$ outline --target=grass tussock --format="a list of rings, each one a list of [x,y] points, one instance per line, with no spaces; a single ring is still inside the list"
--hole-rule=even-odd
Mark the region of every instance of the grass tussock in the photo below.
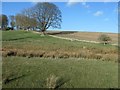
[[[47,78],[47,81],[46,86],[49,88],[55,89],[57,87],[57,83],[58,77],[57,77],[54,75],[49,75],[51,76]]]
[[[56,75],[51,75],[47,78],[46,83],[46,87],[50,89],[58,89],[59,88],[67,82],[68,82],[67,78],[66,81],[64,78],[55,76]]]

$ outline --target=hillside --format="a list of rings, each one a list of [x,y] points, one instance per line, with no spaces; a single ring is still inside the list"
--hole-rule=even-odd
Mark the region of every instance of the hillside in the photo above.
[[[22,56],[39,57],[44,57],[61,58],[81,58],[94,59],[112,61],[117,61],[117,54],[118,56],[117,47],[115,46],[109,45],[97,44],[85,42],[80,42],[76,41],[72,42],[68,40],[64,40],[52,37],[48,35],[45,36],[45,37],[38,34],[32,32],[22,31],[6,31],[8,32],[3,32],[2,36],[3,42],[3,56]],[[57,33],[56,35],[58,35]],[[61,35],[60,33],[59,35]],[[69,37],[69,34],[68,35]]]
[[[71,31],[48,31],[48,33],[52,33],[50,34],[62,37],[70,38],[82,40],[93,41],[99,42],[98,39],[98,38],[101,34],[105,34],[112,38],[112,44],[118,44],[118,34],[116,33],[112,33],[98,32],[85,32]]]
[[[57,88],[117,88],[118,86],[118,56],[117,47],[112,45],[105,45],[96,43],[96,44],[92,43],[73,41],[65,40],[52,37],[48,35],[44,36],[39,35],[41,34],[34,33],[30,31],[3,31],[2,34],[2,56],[3,54],[2,61],[2,84],[3,88],[46,88],[50,87]]]

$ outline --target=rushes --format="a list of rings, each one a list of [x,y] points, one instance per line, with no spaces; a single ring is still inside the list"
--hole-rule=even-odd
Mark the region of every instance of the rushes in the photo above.
[[[54,75],[51,75],[47,78],[46,83],[46,87],[50,89],[58,89],[59,88],[67,82],[69,80],[61,78]]]
[[[29,49],[26,51],[22,49],[6,49],[6,51],[2,51],[2,56],[6,57],[7,56],[19,56],[32,58],[33,57],[49,58],[79,58],[92,59],[96,59],[100,60],[100,59],[108,61],[117,61],[117,56],[118,58],[117,50],[116,52],[112,50],[108,52],[106,49],[104,52],[100,52],[100,50],[97,51],[90,49],[91,50],[87,49],[81,49],[74,51],[61,50],[61,49],[55,51],[51,51],[47,50],[49,51],[43,50],[29,50]]]
[[[47,81],[46,86],[49,88],[55,89],[57,87],[57,83],[58,77],[57,77],[54,75],[49,75],[51,76],[47,78]]]

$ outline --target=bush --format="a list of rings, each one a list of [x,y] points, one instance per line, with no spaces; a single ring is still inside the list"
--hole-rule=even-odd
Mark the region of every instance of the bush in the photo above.
[[[112,40],[110,37],[105,34],[101,34],[98,38],[98,40],[104,44],[105,46],[105,44],[109,44]]]

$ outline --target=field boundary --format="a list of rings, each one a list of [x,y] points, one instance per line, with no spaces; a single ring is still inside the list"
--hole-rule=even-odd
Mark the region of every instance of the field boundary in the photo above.
[[[78,39],[68,38],[58,36],[52,35],[48,35],[55,38],[57,38],[66,40],[73,41],[77,41],[84,42],[95,43],[99,43],[101,42],[94,41],[82,40]],[[33,33],[41,34],[40,33],[40,32],[33,31]],[[117,46],[117,44],[110,44],[113,45]]]
[[[78,41],[87,42],[94,43],[98,43],[100,42],[93,41],[83,40],[70,38],[61,37],[52,35],[49,35],[49,36],[61,39],[64,39],[72,41]]]

